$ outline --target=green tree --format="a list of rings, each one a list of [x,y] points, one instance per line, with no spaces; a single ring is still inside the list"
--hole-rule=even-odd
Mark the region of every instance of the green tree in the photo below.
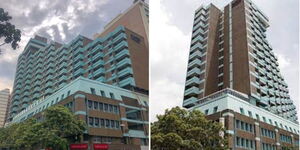
[[[2,39],[3,37],[4,43],[1,43],[0,46],[4,45],[5,44],[11,44],[11,46],[14,50],[15,49],[18,47],[18,43],[21,39],[21,32],[18,28],[17,30],[14,25],[9,22],[12,18],[13,17],[9,16],[8,12],[5,12],[3,8],[0,8],[0,39]]]
[[[43,132],[40,133],[44,135],[41,137],[42,141],[41,142],[43,147],[51,147],[55,149],[65,149],[67,145],[67,143],[74,142],[74,139],[80,140],[81,135],[83,135],[83,133],[86,129],[86,125],[85,122],[77,118],[70,110],[65,107],[61,105],[56,105],[58,106],[51,107],[45,111],[44,115],[45,119],[42,126]]]
[[[220,123],[214,122],[206,119],[203,113],[197,110],[189,111],[183,109],[176,107],[169,110],[167,109],[163,115],[157,115],[158,121],[151,123],[151,145],[152,149],[157,150],[211,150],[223,150],[228,149],[226,136],[221,138],[220,133],[225,131]]]
[[[0,129],[0,147],[9,147],[14,149],[23,150],[28,150],[44,148],[51,148],[57,150],[63,150],[67,149],[68,144],[74,142],[79,141],[81,137],[86,129],[85,122],[77,118],[69,109],[65,107],[60,105],[56,105],[49,108],[42,114],[43,118],[41,121],[38,121],[34,118],[32,118],[20,123],[13,124],[8,127]]]

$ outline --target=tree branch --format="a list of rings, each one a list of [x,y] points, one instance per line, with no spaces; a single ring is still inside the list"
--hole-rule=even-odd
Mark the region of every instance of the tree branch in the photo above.
[[[6,44],[5,41],[4,43],[0,44],[1,47],[3,45]]]

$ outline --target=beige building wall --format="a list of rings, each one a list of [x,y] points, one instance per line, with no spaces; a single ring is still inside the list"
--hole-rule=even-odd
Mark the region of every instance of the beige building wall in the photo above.
[[[0,127],[3,127],[5,123],[5,120],[7,112],[8,106],[9,108],[8,104],[10,97],[10,90],[8,89],[3,89],[5,90],[1,90],[0,93]]]

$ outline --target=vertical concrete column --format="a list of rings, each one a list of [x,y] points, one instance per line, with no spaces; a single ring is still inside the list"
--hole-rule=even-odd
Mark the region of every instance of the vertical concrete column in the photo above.
[[[294,143],[294,138],[293,134],[289,135],[291,136],[292,142],[291,144],[294,146],[295,142]]]
[[[222,114],[222,115],[224,119],[224,125],[226,132],[228,135],[228,144],[229,148],[234,148],[235,146],[235,127],[234,125],[235,121],[234,117],[234,113],[230,112],[226,112]]]
[[[76,93],[73,97],[74,108],[73,109],[75,115],[79,117],[79,119],[83,120],[85,123],[86,119],[87,121],[88,113],[85,102],[86,96],[82,94],[78,93]],[[87,133],[88,133],[89,128],[84,132]],[[81,140],[83,140],[80,142],[84,142],[82,136]],[[89,141],[89,145],[91,142],[92,141]]]
[[[255,123],[255,142],[256,144],[255,145],[257,150],[260,150],[261,149],[260,134],[260,129],[259,122],[255,122],[254,125]]]
[[[280,137],[279,130],[277,129],[275,129],[275,133],[276,137],[275,136],[276,144],[276,148],[279,149],[280,149]]]
[[[219,121],[223,128],[225,128],[225,118],[224,117],[220,117],[219,120]],[[224,132],[222,131],[219,133],[222,138],[224,137]]]

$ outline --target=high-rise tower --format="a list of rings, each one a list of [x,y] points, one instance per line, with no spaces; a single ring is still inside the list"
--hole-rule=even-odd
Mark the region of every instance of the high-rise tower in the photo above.
[[[5,90],[1,90],[0,93],[0,128],[3,127],[6,121],[6,118],[8,114],[9,104],[8,106],[10,99],[10,90],[8,89],[3,89]]]
[[[254,3],[249,0],[233,0],[221,10],[212,4],[206,6],[202,6],[196,10],[194,20],[185,87],[183,106],[190,109],[199,109],[208,115],[211,115],[220,116],[224,113],[230,112],[234,116],[242,114],[252,119],[242,118],[237,122],[248,122],[252,132],[256,135],[258,139],[261,135],[252,130],[257,124],[259,130],[260,121],[269,124],[271,128],[277,127],[295,134],[300,133],[297,124],[297,119],[296,108],[290,98],[288,88],[279,70],[278,61],[270,45],[267,40],[266,31],[269,26],[269,19]],[[234,118],[229,119],[225,117],[226,127],[232,134],[236,134]],[[263,150],[266,143],[262,146],[260,143],[255,147],[259,149],[259,144]],[[255,142],[256,139],[248,138],[247,141]],[[230,142],[240,141],[242,136]],[[279,133],[280,138],[287,135]],[[274,141],[275,144],[280,145],[280,142]],[[263,131],[266,127],[261,127]],[[236,146],[240,146],[239,142]]]
[[[136,23],[134,26],[125,23],[145,20],[139,15],[141,11],[146,11],[143,6],[146,8],[147,4],[142,1],[136,1],[126,12],[131,12],[129,16],[125,14],[117,17],[109,27],[105,28],[102,34],[92,39],[80,35],[67,44],[58,43],[39,36],[30,39],[24,50],[18,59],[11,106],[10,113],[10,123],[18,123],[32,117],[42,120],[44,110],[54,105],[63,105],[68,108],[80,119],[86,122],[88,127],[84,134],[82,142],[91,149],[91,148],[100,143],[108,144],[111,149],[148,149],[148,73],[148,38],[145,33],[148,33],[148,25]],[[121,20],[120,24],[117,20]]]

